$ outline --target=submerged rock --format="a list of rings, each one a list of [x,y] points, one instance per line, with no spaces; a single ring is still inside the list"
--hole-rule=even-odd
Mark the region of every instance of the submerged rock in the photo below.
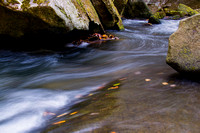
[[[199,74],[200,72],[200,14],[196,15],[195,15],[186,19],[181,20],[180,23],[179,28],[175,33],[170,36],[169,41],[169,47],[167,56],[166,61],[170,66],[179,72],[184,73]]]

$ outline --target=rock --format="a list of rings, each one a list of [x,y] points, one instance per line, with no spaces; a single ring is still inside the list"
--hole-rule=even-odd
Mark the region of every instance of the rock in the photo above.
[[[162,19],[166,16],[166,14],[164,10],[162,9],[161,9],[154,14],[155,18]]]
[[[123,30],[124,28],[122,22],[121,17],[119,13],[112,0],[91,0],[96,10],[99,15],[100,19],[102,23],[106,30],[107,29],[114,29]]]
[[[179,4],[184,4],[192,8],[192,9],[196,9],[200,8],[200,1],[198,0],[144,0],[145,2],[148,6],[154,15],[154,13],[156,13],[159,9],[164,8],[168,8],[176,10],[177,9]]]
[[[173,68],[179,72],[183,73],[192,74],[200,74],[200,14],[198,14],[191,17],[184,19],[180,21],[179,29],[174,33],[170,36],[169,41],[169,45],[168,52],[166,60],[167,64],[168,64]]]
[[[198,14],[198,12],[187,6],[183,4],[179,4],[178,9],[179,13],[180,11],[182,15],[187,16],[191,16],[197,14]]]
[[[153,15],[149,18],[148,23],[155,24],[161,24],[161,22],[159,18],[157,16]]]
[[[58,41],[62,41],[63,45],[66,41],[70,41],[83,35],[91,33],[98,32],[104,33],[104,29],[102,25],[98,15],[93,5],[90,0],[32,0],[34,1],[26,0],[5,0],[0,2],[0,13],[1,11],[0,18],[0,40],[7,41],[14,40],[11,42],[15,42],[17,40],[26,42],[30,40],[35,40],[36,45],[37,44],[42,41],[47,42],[52,42],[53,39]],[[13,47],[14,45],[8,46]],[[42,45],[48,45],[47,44]]]
[[[128,2],[124,11],[123,17],[131,19],[136,18],[148,18],[152,15],[151,12],[143,0],[128,0]]]
[[[114,4],[116,7],[121,17],[123,15],[125,7],[126,7],[128,0],[113,0]]]

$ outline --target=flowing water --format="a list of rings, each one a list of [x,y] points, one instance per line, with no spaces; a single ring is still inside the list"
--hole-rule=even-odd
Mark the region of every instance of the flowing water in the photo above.
[[[24,52],[20,52],[0,51],[0,133],[38,133],[42,132],[57,133],[88,133],[92,132],[97,133],[106,133],[115,132],[119,133],[146,132],[170,132],[179,133],[200,132],[200,99],[199,82],[184,78],[165,63],[168,45],[168,39],[171,34],[177,30],[179,21],[169,20],[163,20],[161,25],[143,26],[146,22],[142,20],[124,20],[125,30],[120,32],[112,31],[108,31],[120,38],[119,40],[107,41],[100,44],[94,44],[95,46],[87,47],[86,43],[77,48],[73,48],[69,51],[60,53],[40,54],[35,54]]]

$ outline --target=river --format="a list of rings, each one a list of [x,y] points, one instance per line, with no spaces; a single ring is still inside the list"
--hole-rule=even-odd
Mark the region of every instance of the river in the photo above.
[[[185,78],[180,75],[166,64],[165,60],[167,53],[169,36],[178,29],[179,20],[163,20],[161,25],[145,26],[146,21],[140,20],[123,20],[125,30],[120,32],[112,31],[108,31],[121,39],[109,41],[89,46],[83,45],[65,52],[60,53],[56,52],[49,52],[46,54],[36,54],[25,52],[0,51],[0,133],[48,133],[108,133],[112,132],[121,133],[146,132],[171,132],[175,133],[192,132],[199,132],[200,128],[200,110],[200,99],[199,82]]]

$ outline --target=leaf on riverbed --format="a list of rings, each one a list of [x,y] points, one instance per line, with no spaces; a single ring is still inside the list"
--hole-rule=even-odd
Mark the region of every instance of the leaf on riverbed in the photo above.
[[[61,121],[53,123],[53,125],[61,124],[67,122],[64,120],[62,121]]]
[[[121,83],[117,83],[112,86],[116,87],[114,86],[119,86],[120,84]]]
[[[121,81],[128,79],[126,78],[120,78],[122,79],[118,79]]]
[[[99,113],[92,113],[89,115],[99,115]]]
[[[151,81],[151,79],[145,79],[146,83],[147,82]]]
[[[87,96],[92,96],[94,94],[91,93]]]
[[[45,112],[44,111],[43,116],[52,115],[57,115],[55,113],[49,112]]]
[[[170,85],[170,87],[177,87],[175,86],[177,85],[174,84]]]
[[[57,117],[57,118],[67,115],[69,113],[64,113],[55,117]]]
[[[116,87],[111,87],[107,89],[109,90],[118,89],[120,87],[118,86],[114,86]]]
[[[78,113],[79,112],[74,112],[70,113],[70,115],[74,115]]]
[[[166,82],[162,82],[163,85],[168,85],[168,83]]]

